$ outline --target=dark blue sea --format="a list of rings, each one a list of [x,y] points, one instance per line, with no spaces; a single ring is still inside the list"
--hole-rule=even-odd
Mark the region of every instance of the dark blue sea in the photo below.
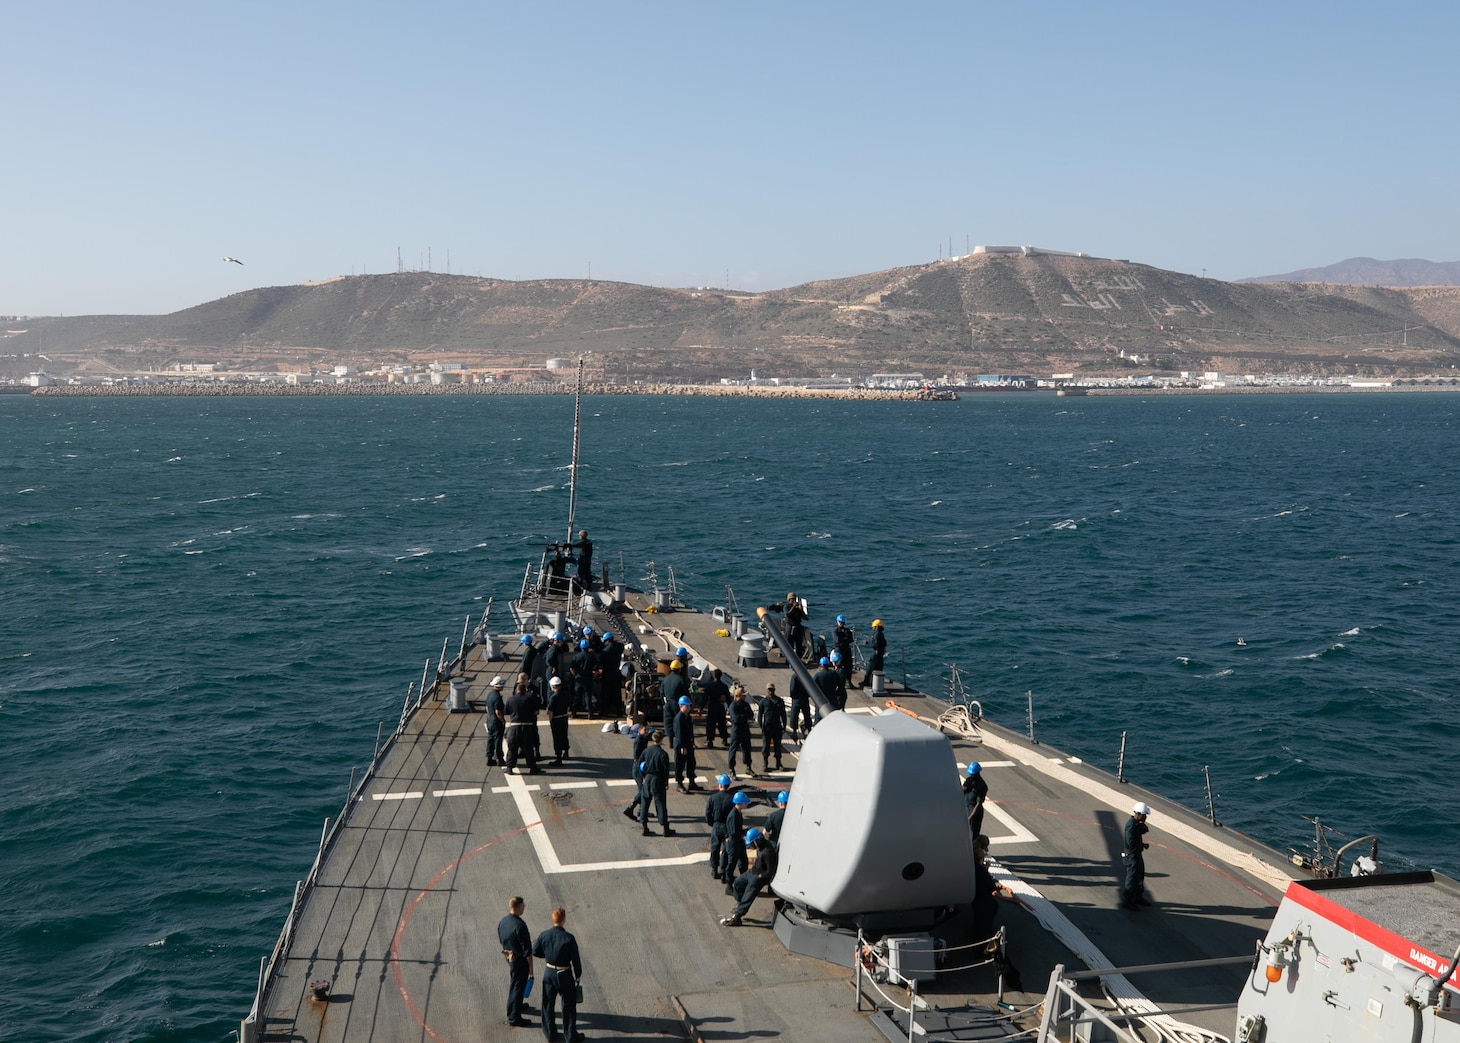
[[[1038,738],[1114,770],[1122,732],[1128,732],[1127,777],[1201,809],[1208,765],[1224,823],[1280,848],[1306,840],[1313,815],[1352,836],[1378,832],[1389,867],[1434,866],[1460,876],[1455,708],[1460,622],[1460,394],[1382,394],[1060,399],[1029,393],[920,404],[623,397],[585,400],[577,518],[616,577],[673,576],[691,603],[756,605],[794,590],[808,598],[819,631],[842,611],[864,632],[874,615],[886,621],[890,672],[939,691],[955,663],[991,717],[1021,730],[1031,692]],[[396,719],[409,685],[487,602],[512,596],[542,540],[566,532],[573,401],[564,397],[0,399],[0,968],[8,993],[0,1040],[223,1042],[249,1008],[259,967],[355,769],[371,760],[379,723]]]

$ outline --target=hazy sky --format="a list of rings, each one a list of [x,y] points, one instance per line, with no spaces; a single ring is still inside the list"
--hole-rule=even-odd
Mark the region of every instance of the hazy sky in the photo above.
[[[1042,0],[929,3],[569,3],[79,2],[0,0],[6,44],[0,52],[0,314],[166,313],[249,288],[394,269],[427,267],[504,278],[587,277],[666,285],[726,285],[756,291],[921,262],[980,243],[1076,250],[1231,280],[1359,257],[1460,258],[1460,105],[1454,51],[1460,36],[1460,3],[1113,2]]]

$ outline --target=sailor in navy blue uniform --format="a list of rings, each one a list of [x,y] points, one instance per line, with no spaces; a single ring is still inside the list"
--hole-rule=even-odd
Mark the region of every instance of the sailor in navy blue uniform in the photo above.
[[[537,756],[538,745],[537,716],[541,705],[535,693],[527,686],[519,684],[517,691],[505,702],[504,710],[508,721],[506,774],[514,774],[519,756],[524,758],[529,773],[538,775]]]
[[[793,739],[801,739],[808,735],[813,725],[814,721],[810,707],[810,698],[798,676],[793,670],[791,674],[788,693],[790,702],[790,716],[789,727]]]
[[[776,873],[778,858],[778,849],[767,840],[760,829],[753,828],[745,835],[744,846],[754,848],[756,855],[755,863],[737,877],[732,889],[737,901],[737,906],[731,915],[720,920],[722,926],[740,926],[744,915],[748,912],[761,890],[772,882]]]
[[[746,697],[744,688],[737,685],[733,692],[733,698],[729,708],[730,724],[728,771],[733,780],[735,773],[737,753],[743,755],[746,774],[754,774],[753,765],[751,727],[753,722],[754,712]]]
[[[869,660],[863,679],[863,684],[870,687],[874,673],[884,671],[884,660],[887,647],[883,624],[880,619],[874,619],[871,624],[873,632],[872,644],[873,654]]]
[[[854,667],[855,633],[847,624],[845,615],[837,615],[833,641],[835,648],[840,657],[840,671],[842,675],[844,686],[852,687],[851,679]]]
[[[982,778],[980,762],[970,762],[967,768],[962,786],[967,812],[967,819],[972,840],[976,840],[981,835],[986,801],[989,790],[988,783]]]
[[[710,672],[710,679],[702,682],[700,688],[706,713],[705,730],[705,737],[707,748],[713,748],[717,732],[721,741],[728,744],[728,734],[726,722],[726,706],[730,699],[730,688],[722,679],[721,671],[714,667]]]
[[[671,661],[668,674],[660,679],[660,694],[663,701],[663,730],[667,737],[672,734],[674,718],[679,709],[679,698],[689,694],[689,686],[683,659],[676,658]]]
[[[769,814],[764,825],[764,832],[767,838],[778,847],[780,842],[787,804],[789,797],[788,791],[782,790],[777,794],[776,801],[777,808]]]
[[[679,711],[673,720],[672,744],[675,750],[675,777],[678,788],[685,793],[704,790],[696,781],[695,724],[691,714],[691,701],[689,696],[679,696]]]
[[[568,686],[557,676],[549,678],[550,693],[547,703],[551,738],[554,757],[553,766],[561,766],[563,759],[570,754],[569,737],[569,721],[572,697]]]
[[[555,1006],[560,999],[562,1005],[563,1039],[571,1043],[580,1043],[585,1037],[576,1030],[577,996],[578,983],[582,976],[582,965],[576,938],[563,927],[566,917],[565,909],[558,907],[553,910],[551,915],[553,926],[539,935],[533,948],[532,953],[544,961],[544,980],[540,1003],[544,1038],[550,1041],[558,1039],[555,1021]]]
[[[733,796],[729,789],[732,781],[729,775],[723,773],[716,778],[718,790],[707,799],[705,821],[711,828],[711,841],[710,864],[714,879],[721,880],[721,864],[722,850],[725,839],[726,821],[731,811]]]
[[[658,819],[665,837],[674,836],[675,832],[669,825],[667,806],[667,784],[670,770],[669,759],[663,747],[664,734],[658,730],[652,734],[650,744],[646,747],[641,764],[642,780],[639,819],[643,836],[651,835],[647,825],[650,801],[656,804]]]
[[[1122,907],[1132,909],[1152,904],[1144,895],[1144,850],[1149,846],[1143,839],[1149,829],[1146,823],[1151,808],[1143,802],[1137,802],[1133,807],[1131,815],[1124,828],[1122,859],[1125,871],[1121,898]]]
[[[737,874],[746,868],[747,858],[744,845],[745,829],[743,814],[750,804],[749,795],[742,791],[734,794],[730,810],[726,817],[720,867],[727,894],[731,893],[731,886]]]
[[[624,811],[624,816],[637,821],[639,807],[641,807],[643,783],[642,763],[643,755],[650,741],[652,730],[641,714],[635,727],[631,765],[631,775],[635,784],[635,793],[633,801]]]
[[[507,1005],[507,1024],[513,1027],[525,1027],[533,1024],[523,1016],[524,1006],[524,991],[532,974],[532,956],[531,939],[527,926],[521,916],[525,908],[525,901],[521,896],[510,898],[509,913],[499,921],[498,934],[502,951],[509,965],[509,989]]]
[[[834,710],[843,710],[846,704],[847,692],[841,676],[833,667],[832,658],[822,657],[819,664],[821,669],[813,676],[813,681]],[[839,655],[834,653],[839,661]]]
[[[504,741],[505,727],[505,718],[503,689],[505,685],[505,678],[498,676],[492,679],[488,688],[486,701],[487,761],[488,766],[502,765],[505,761]]]

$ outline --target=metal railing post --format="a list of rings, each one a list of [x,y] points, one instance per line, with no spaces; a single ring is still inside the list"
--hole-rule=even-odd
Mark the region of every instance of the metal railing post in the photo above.
[[[1035,722],[1032,697],[1032,690],[1026,691],[1027,707],[1027,728],[1028,738],[1031,744],[1038,745],[1038,741],[1035,737],[1034,732],[1034,726]]]
[[[1117,768],[1117,780],[1122,783],[1126,782],[1123,772],[1126,751],[1127,733],[1122,730],[1120,749]]]
[[[1216,817],[1214,805],[1214,796],[1212,790],[1209,766],[1204,764],[1203,769],[1205,779],[1209,818],[1213,826],[1219,827],[1221,824]]]

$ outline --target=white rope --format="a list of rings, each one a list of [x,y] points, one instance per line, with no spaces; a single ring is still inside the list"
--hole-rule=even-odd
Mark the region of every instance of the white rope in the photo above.
[[[937,724],[940,729],[946,729],[954,732],[966,739],[981,739],[981,734],[969,714],[967,706],[956,705],[941,713],[937,719]]]
[[[1115,970],[1115,965],[1054,904],[1031,885],[1010,872],[992,858],[986,863],[994,879],[1016,897],[1041,925],[1092,971]],[[1102,979],[1107,996],[1123,1012],[1144,1014],[1143,1023],[1151,1026],[1166,1039],[1174,1039],[1192,1043],[1228,1043],[1225,1037],[1161,1013],[1158,1005],[1148,999],[1123,975],[1111,974]]]

